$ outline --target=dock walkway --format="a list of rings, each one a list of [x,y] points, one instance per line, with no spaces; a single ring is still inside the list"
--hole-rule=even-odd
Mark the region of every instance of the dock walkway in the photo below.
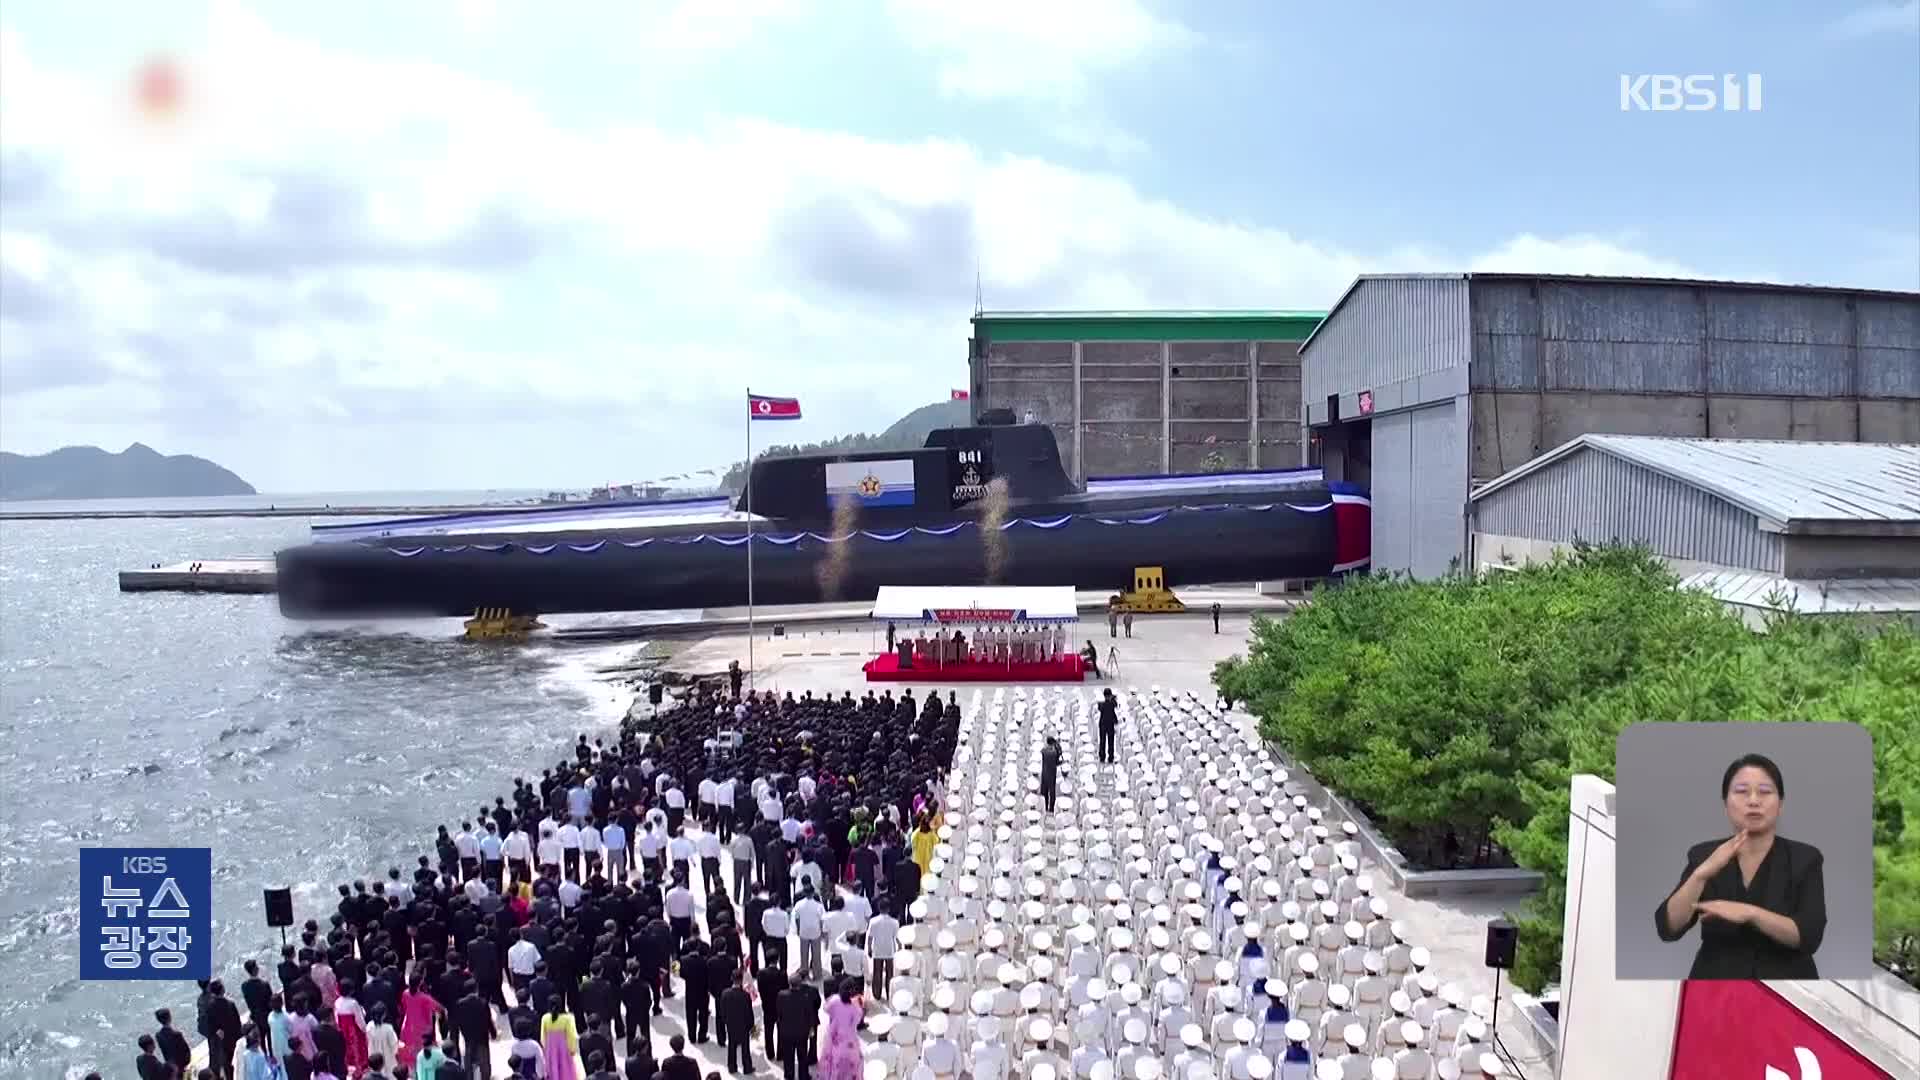
[[[194,592],[242,594],[263,594],[276,592],[276,567],[272,558],[244,558],[220,560],[198,560],[118,572],[119,587],[121,592]]]
[[[128,520],[143,519],[268,518],[361,517],[372,519],[489,513],[505,511],[541,509],[543,504],[519,504],[391,506],[276,506],[245,508],[172,508],[23,510],[0,509],[0,521]]]

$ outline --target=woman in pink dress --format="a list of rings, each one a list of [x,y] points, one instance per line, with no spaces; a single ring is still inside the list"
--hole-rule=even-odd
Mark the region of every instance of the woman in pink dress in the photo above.
[[[576,1056],[578,1047],[577,1030],[572,1013],[564,1010],[557,995],[548,1015],[542,1019],[541,1030],[548,1080],[578,1080],[579,1071],[576,1067]]]
[[[827,1032],[819,1050],[818,1080],[862,1080],[862,1053],[857,1029],[864,1016],[864,1004],[860,998],[853,997],[843,988],[839,994],[830,999],[825,1007],[827,1019]]]
[[[309,970],[309,977],[320,991],[321,998],[318,1004],[322,1010],[330,1010],[339,996],[337,977],[325,955],[320,955]]]
[[[341,985],[341,992],[334,1005],[334,1021],[342,1035],[345,1046],[346,1072],[349,1076],[357,1076],[366,1070],[368,1059],[368,1046],[365,1011],[355,997],[356,986],[349,980]]]
[[[409,982],[408,988],[402,992],[400,999],[402,1018],[400,1033],[402,1045],[400,1061],[409,1061],[422,1047],[424,1038],[432,1033],[435,1018],[445,1012],[444,1007],[424,989],[424,978],[416,974]]]

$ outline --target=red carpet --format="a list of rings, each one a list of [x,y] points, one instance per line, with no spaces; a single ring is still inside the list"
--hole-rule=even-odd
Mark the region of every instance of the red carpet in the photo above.
[[[916,682],[925,683],[958,682],[1008,683],[1019,682],[1083,682],[1083,660],[1077,654],[1046,662],[1015,664],[984,662],[950,662],[943,666],[931,663],[905,669],[900,668],[897,653],[882,653],[863,666],[868,682]]]

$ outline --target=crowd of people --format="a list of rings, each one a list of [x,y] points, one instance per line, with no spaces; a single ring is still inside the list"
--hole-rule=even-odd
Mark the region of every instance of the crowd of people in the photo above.
[[[846,693],[837,698],[742,692],[736,671],[731,693],[703,688],[650,717],[629,716],[613,745],[581,735],[570,757],[438,830],[433,852],[375,879],[339,884],[336,909],[324,920],[309,920],[270,970],[248,958],[235,996],[220,979],[202,982],[193,1027],[208,1045],[208,1065],[193,1074],[191,1044],[168,1009],[155,1013],[156,1031],[139,1037],[139,1080],[442,1080],[495,1077],[492,1042],[510,1036],[509,1075],[547,1080],[704,1080],[689,1045],[718,1040],[735,1075],[755,1072],[754,1043],[792,1080],[859,1080],[863,993],[870,977],[885,991],[898,938],[932,852],[961,716],[954,697]]]

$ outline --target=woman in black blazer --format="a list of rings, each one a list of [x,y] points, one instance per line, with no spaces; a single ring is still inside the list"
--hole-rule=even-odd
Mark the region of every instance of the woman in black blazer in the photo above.
[[[1655,911],[1655,924],[1662,941],[1679,941],[1696,922],[1701,922],[1701,941],[1688,977],[1692,979],[1818,979],[1814,955],[1820,946],[1826,923],[1821,852],[1816,847],[1779,836],[1775,830],[1784,795],[1783,776],[1773,760],[1751,753],[1731,763],[1722,778],[1722,799],[1734,833],[1729,839],[1702,842],[1691,847],[1680,883]]]

